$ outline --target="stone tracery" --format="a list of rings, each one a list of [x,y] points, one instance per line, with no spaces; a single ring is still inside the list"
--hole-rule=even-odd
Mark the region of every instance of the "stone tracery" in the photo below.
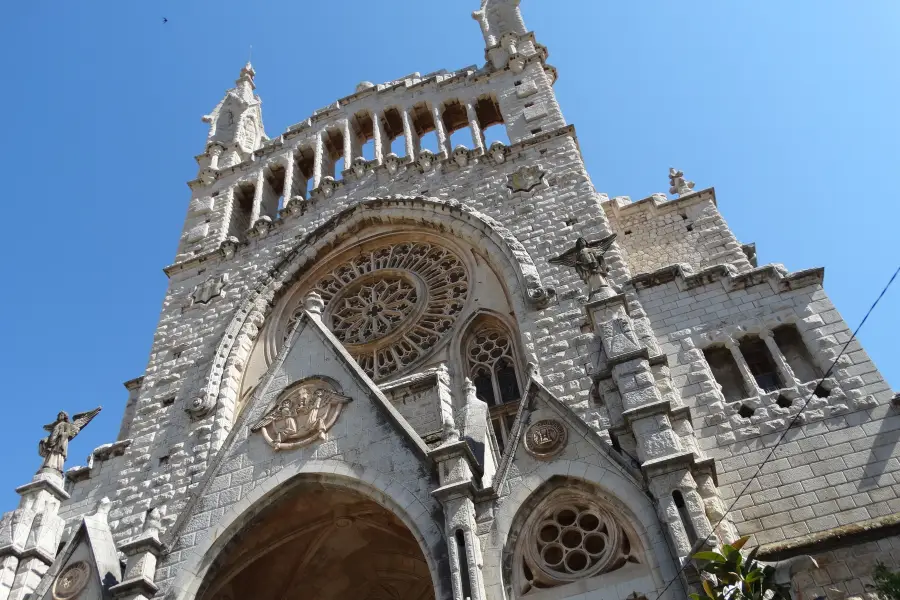
[[[321,296],[325,304],[324,318],[326,323],[371,378],[379,380],[394,374],[425,356],[452,327],[464,307],[470,287],[468,274],[462,260],[450,249],[431,242],[404,242],[384,244],[362,251],[356,250],[353,257],[343,260],[315,283],[311,289]]]
[[[518,583],[517,588],[523,595],[535,589],[551,588],[617,570],[629,563],[641,563],[635,537],[624,525],[618,515],[593,496],[582,492],[565,490],[552,494],[533,512],[524,525],[517,555]]]

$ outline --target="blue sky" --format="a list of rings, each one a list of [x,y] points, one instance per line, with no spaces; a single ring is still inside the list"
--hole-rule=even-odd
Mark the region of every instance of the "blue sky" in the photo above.
[[[93,447],[115,439],[126,394],[121,382],[143,374],[167,281],[161,269],[172,261],[189,198],[186,182],[197,174],[193,156],[203,151],[206,128],[200,119],[233,83],[252,46],[267,131],[272,137],[365,81],[386,81],[414,71],[426,72],[484,62],[479,26],[468,16],[478,1],[348,0],[340,3],[273,1],[48,2],[39,0],[8,5],[0,29],[0,47],[7,58],[2,106],[7,134],[2,153],[6,176],[2,308],[7,317],[0,357],[4,422],[0,444],[0,511],[15,507],[14,487],[27,482],[41,462],[35,450],[44,425],[62,408],[75,413],[101,404],[105,409],[71,446],[69,466],[81,464]],[[825,266],[827,291],[853,328],[898,264],[900,98],[900,3],[805,0],[786,2],[523,0],[525,18],[561,74],[555,89],[567,120],[575,125],[587,166],[598,190],[639,199],[668,188],[667,169],[678,166],[701,188],[715,185],[720,208],[741,241],[757,243],[761,263],[782,262],[791,270]],[[881,303],[860,338],[893,387],[900,388],[900,357],[892,343],[900,333],[900,284]]]

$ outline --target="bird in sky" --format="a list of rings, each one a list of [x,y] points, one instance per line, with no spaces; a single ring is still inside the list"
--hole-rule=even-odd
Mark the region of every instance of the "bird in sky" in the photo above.
[[[168,21],[168,19],[164,17],[163,16],[163,21],[162,19],[163,24],[167,23]]]

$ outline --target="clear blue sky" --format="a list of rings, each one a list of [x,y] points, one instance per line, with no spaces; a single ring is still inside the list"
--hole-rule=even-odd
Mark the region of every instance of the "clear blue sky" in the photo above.
[[[190,194],[184,183],[197,174],[193,156],[202,151],[207,128],[200,121],[237,77],[251,44],[268,135],[274,136],[335,99],[351,93],[359,80],[385,81],[413,72],[456,68],[484,61],[479,26],[468,16],[479,0],[399,0],[326,2],[270,1],[67,2],[39,0],[5,5],[0,44],[7,63],[2,105],[7,135],[3,144],[5,199],[2,308],[7,319],[0,354],[4,422],[0,439],[0,511],[15,507],[14,487],[27,482],[41,463],[36,450],[42,427],[62,408],[75,413],[101,404],[105,410],[72,444],[68,466],[82,464],[93,447],[115,439],[126,394],[121,382],[143,374],[167,281],[160,269],[172,261]],[[667,168],[678,166],[700,187],[715,186],[720,208],[740,240],[758,244],[760,263],[781,262],[792,270],[824,265],[828,293],[854,327],[900,260],[898,237],[900,170],[900,3],[890,0],[859,2],[809,0],[785,2],[522,0],[527,25],[550,50],[550,60],[561,72],[555,89],[567,120],[575,125],[588,168],[598,190],[639,199],[668,188]],[[900,389],[900,285],[894,286],[860,336],[891,384]]]

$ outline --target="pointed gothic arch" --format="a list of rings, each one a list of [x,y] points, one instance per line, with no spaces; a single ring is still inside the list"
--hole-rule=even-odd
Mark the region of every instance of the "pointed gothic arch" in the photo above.
[[[194,402],[191,408],[194,414],[201,415],[214,411],[228,422],[232,422],[240,399],[241,377],[250,355],[252,347],[280,298],[348,240],[359,239],[366,229],[378,226],[400,227],[409,226],[451,239],[458,238],[481,250],[500,281],[515,313],[522,314],[528,310],[545,307],[554,296],[554,290],[543,287],[533,260],[525,248],[512,233],[495,220],[458,202],[421,197],[394,197],[363,200],[339,213],[307,235],[285,254],[282,258],[244,299],[220,341],[203,393]],[[213,441],[217,447],[224,437]]]

